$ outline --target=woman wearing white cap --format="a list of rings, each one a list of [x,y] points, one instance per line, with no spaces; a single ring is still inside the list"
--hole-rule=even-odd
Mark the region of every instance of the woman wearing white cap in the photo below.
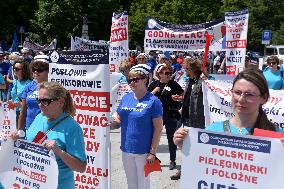
[[[49,57],[46,55],[37,55],[29,66],[32,73],[32,78],[33,76],[34,80],[28,84],[25,88],[21,97],[22,101],[21,107],[22,107],[19,118],[18,123],[18,128],[19,130],[23,130],[28,129],[28,128],[31,124],[36,116],[40,113],[40,109],[37,102],[38,94],[38,84],[48,80],[49,63],[51,62]]]
[[[124,95],[115,115],[115,119],[110,125],[112,129],[117,128],[120,124],[121,128],[121,142],[122,158],[128,185],[128,189],[150,189],[150,180],[149,176],[145,177],[144,172],[144,166],[146,162],[150,163],[154,163],[155,158],[162,130],[163,120],[162,122],[163,110],[160,100],[151,93],[147,91],[147,85],[146,87],[149,72],[151,68],[145,64],[140,64],[131,68],[127,80],[133,92]]]

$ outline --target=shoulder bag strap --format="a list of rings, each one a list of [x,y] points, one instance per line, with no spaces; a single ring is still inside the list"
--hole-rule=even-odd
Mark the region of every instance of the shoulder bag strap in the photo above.
[[[50,128],[45,132],[46,135],[56,126],[64,120],[68,118],[70,116],[68,115],[64,117],[58,121]]]

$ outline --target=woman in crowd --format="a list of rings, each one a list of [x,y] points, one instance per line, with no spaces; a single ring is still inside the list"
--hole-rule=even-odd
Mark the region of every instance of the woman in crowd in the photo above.
[[[202,62],[198,59],[189,59],[184,62],[184,68],[189,79],[184,96],[179,95],[175,95],[173,96],[173,100],[180,101],[182,101],[181,116],[181,121],[180,121],[183,126],[189,127],[200,128],[204,128],[205,126],[204,108],[203,103],[202,78],[201,80],[202,70]],[[172,175],[171,178],[172,180],[176,180],[180,179],[181,173],[180,169],[176,174]]]
[[[147,61],[145,53],[140,53],[137,57],[137,64],[146,64]]]
[[[20,113],[21,107],[21,101],[22,101],[21,97],[23,92],[26,85],[31,82],[31,76],[29,68],[29,63],[27,62],[16,62],[13,67],[13,72],[14,76],[13,85],[11,92],[11,98],[13,103],[16,108],[16,120],[17,122]]]
[[[37,115],[33,122],[26,132],[26,139],[31,142],[43,143],[46,148],[54,151],[59,170],[58,181],[58,189],[74,189],[75,187],[74,175],[73,171],[84,172],[86,168],[86,158],[83,134],[81,127],[71,116],[74,116],[75,112],[74,104],[70,92],[57,82],[40,82],[38,86],[39,93],[37,101],[41,111],[41,113]],[[15,139],[17,137],[15,134],[11,136]],[[43,132],[43,135],[38,134]],[[43,137],[45,134],[46,138]]]
[[[163,109],[160,100],[147,90],[146,84],[148,79],[148,75],[151,68],[145,64],[139,64],[131,68],[128,77],[128,82],[133,92],[124,95],[115,115],[114,121],[110,125],[112,129],[117,128],[120,124],[121,128],[121,141],[122,159],[127,179],[128,187],[130,189],[150,189],[150,180],[149,176],[145,177],[144,172],[144,167],[145,163],[153,163],[155,159],[156,154],[162,130],[163,121],[162,120]]]
[[[40,109],[38,105],[36,100],[38,97],[38,88],[37,90],[38,84],[48,80],[49,63],[50,61],[49,57],[45,55],[37,55],[32,62],[29,66],[32,73],[32,78],[33,76],[34,80],[28,84],[26,86],[21,97],[22,101],[21,108],[21,110],[18,121],[18,128],[19,130],[23,130],[28,129],[31,124],[36,116],[40,113]]]
[[[279,90],[284,89],[284,71],[283,69],[279,67],[279,59],[277,56],[273,55],[267,58],[267,65],[268,65],[266,69],[265,69],[263,73],[267,81],[268,85],[268,86],[270,89]]]
[[[253,134],[254,128],[258,128],[267,130],[276,131],[277,130],[274,124],[269,121],[267,117],[262,108],[262,105],[268,101],[269,95],[269,91],[267,83],[262,73],[258,70],[246,69],[238,74],[233,82],[233,86],[231,91],[232,97],[233,112],[235,116],[228,120],[220,122],[216,122],[206,127],[206,130],[221,132],[225,132],[234,134],[243,135]],[[187,128],[179,128],[174,135],[174,143],[181,147],[184,139],[188,132]]]
[[[176,152],[177,148],[175,144],[173,142],[173,136],[177,126],[177,122],[179,118],[180,113],[179,115],[180,103],[178,102],[173,100],[172,97],[174,95],[182,95],[183,91],[183,90],[179,84],[175,81],[171,80],[171,76],[173,72],[172,67],[170,67],[165,64],[159,64],[156,68],[156,77],[160,80],[157,80],[151,83],[148,89],[151,92],[161,100],[163,107],[163,122],[165,126],[166,130],[167,137],[169,150],[170,154],[170,162],[169,169],[172,170],[176,167]]]

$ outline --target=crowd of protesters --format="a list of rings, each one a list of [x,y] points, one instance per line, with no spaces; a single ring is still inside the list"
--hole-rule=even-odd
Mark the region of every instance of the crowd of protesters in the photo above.
[[[176,144],[181,146],[183,138],[187,133],[187,129],[177,129],[182,126],[186,127],[205,128],[205,123],[202,86],[202,80],[210,78],[210,74],[226,74],[226,61],[225,52],[209,52],[206,68],[202,69],[203,52],[169,52],[151,51],[147,53],[130,51],[129,60],[124,60],[119,67],[120,72],[124,75],[124,80],[130,85],[132,92],[123,97],[114,116],[114,121],[109,125],[113,128],[121,127],[121,147],[124,167],[129,188],[149,188],[149,177],[144,177],[143,167],[145,162],[154,163],[163,126],[165,126],[168,141],[169,155],[169,170],[176,169]],[[36,53],[24,47],[20,52],[5,53],[0,50],[0,81],[1,101],[7,101],[16,108],[17,129],[27,131],[29,141],[33,141],[39,131],[35,123],[39,122],[47,126],[54,124],[64,118],[73,125],[71,132],[75,129],[77,134],[82,132],[72,118],[74,107],[70,106],[66,109],[65,104],[72,104],[68,91],[58,84],[47,82],[50,58],[42,52]],[[266,102],[269,96],[268,88],[277,90],[284,89],[283,70],[278,58],[273,55],[267,58],[267,66],[263,71],[259,69],[258,62],[248,54],[245,60],[245,71],[240,73],[235,79],[232,93],[234,105],[246,102],[256,103],[252,111],[259,113],[250,112],[254,117],[249,126],[242,124],[241,116],[237,116],[226,122],[228,128],[233,130],[238,127],[251,128],[258,124],[260,115],[265,119],[267,126],[263,129],[276,130],[266,120],[265,114],[261,110],[261,105]],[[73,175],[72,170],[83,172],[86,166],[86,159],[84,150],[84,143],[81,136],[73,138],[79,141],[77,151],[68,151],[66,145],[70,145],[71,138],[64,139],[67,143],[58,145],[60,138],[56,138],[52,132],[45,142],[47,148],[55,150],[58,163],[68,167],[68,174]],[[187,84],[182,87],[177,83],[183,77]],[[170,178],[175,181],[180,178],[181,171]],[[65,180],[60,177],[63,181],[59,184],[68,183],[71,187],[73,180]],[[242,110],[234,109],[236,115],[242,115]],[[59,112],[49,110],[53,106],[58,108]],[[209,130],[216,130],[217,126],[209,126]],[[136,108],[140,111],[128,111]],[[223,121],[218,127],[223,128]],[[61,124],[63,128],[67,124]],[[250,132],[250,128],[244,130]],[[217,131],[223,132],[222,128]],[[255,89],[252,94],[251,89]],[[16,134],[12,137],[17,138]]]

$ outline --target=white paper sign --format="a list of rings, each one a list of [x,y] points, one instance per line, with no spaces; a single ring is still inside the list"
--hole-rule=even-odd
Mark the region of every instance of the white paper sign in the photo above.
[[[182,151],[183,155],[182,160],[181,188],[184,189],[271,189],[282,188],[283,182],[284,166],[284,148],[279,139],[272,139],[249,136],[236,136],[202,130],[201,129],[189,128],[189,136],[185,138]]]
[[[57,188],[58,182],[58,168],[54,153],[50,151],[41,145],[27,142],[28,141],[19,140],[15,141],[9,138],[1,143],[0,160],[1,164],[0,169],[0,188],[2,187],[6,189],[53,189]]]

